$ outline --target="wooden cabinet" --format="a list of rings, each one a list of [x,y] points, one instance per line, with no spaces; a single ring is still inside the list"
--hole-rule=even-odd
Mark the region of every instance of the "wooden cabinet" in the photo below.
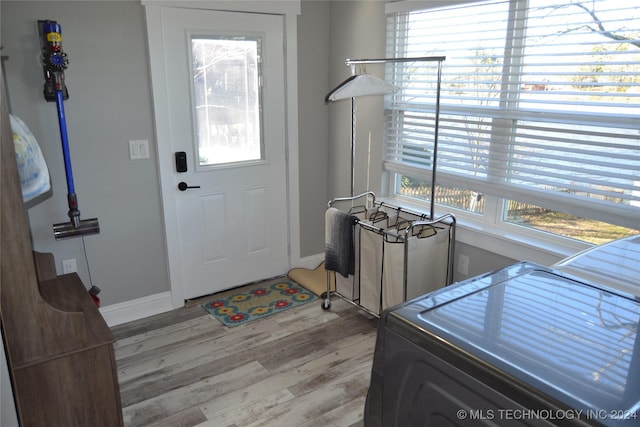
[[[122,426],[123,422],[113,346],[114,337],[77,274],[55,276],[55,267],[52,272],[50,257],[36,255],[34,259],[27,219],[23,203],[6,103],[6,95],[0,96],[1,111],[0,184],[0,255],[1,267],[0,290],[0,313],[10,374],[11,374],[18,417],[22,426],[81,426]],[[3,78],[0,74],[0,87],[4,88]],[[39,283],[37,271],[43,272]]]

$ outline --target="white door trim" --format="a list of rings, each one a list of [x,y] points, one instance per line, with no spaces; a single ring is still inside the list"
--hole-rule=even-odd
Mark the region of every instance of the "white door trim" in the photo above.
[[[160,183],[160,189],[173,183],[173,162],[171,150],[168,103],[166,89],[167,81],[164,64],[164,50],[160,14],[161,7],[195,8],[225,11],[254,12],[284,15],[285,63],[287,174],[287,190],[289,225],[289,258],[291,266],[300,263],[299,197],[298,126],[297,55],[297,17],[300,13],[300,1],[276,2],[246,1],[208,1],[202,2],[180,1],[142,1],[146,14],[147,32],[157,148],[157,159]],[[181,282],[183,267],[177,248],[167,244],[171,241],[177,241],[178,223],[176,206],[162,197],[164,228],[172,305],[175,309],[184,305],[184,288]]]

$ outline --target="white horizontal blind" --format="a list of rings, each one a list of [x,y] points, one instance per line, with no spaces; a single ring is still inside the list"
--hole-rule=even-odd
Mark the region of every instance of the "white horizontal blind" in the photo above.
[[[476,2],[445,8],[388,14],[388,56],[409,57],[436,55],[447,56],[443,68],[437,163],[438,184],[460,187],[534,204],[633,228],[640,228],[640,5],[621,0],[595,0],[579,3],[566,0]],[[434,136],[435,72],[427,63],[393,63],[387,65],[388,80],[404,89],[387,98],[385,167],[390,171],[425,179],[430,177]]]

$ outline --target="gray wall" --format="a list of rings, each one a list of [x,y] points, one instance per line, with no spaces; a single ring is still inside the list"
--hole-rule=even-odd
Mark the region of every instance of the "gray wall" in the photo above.
[[[0,426],[5,427],[19,427],[13,394],[13,389],[10,377],[6,354],[4,351],[0,351]],[[4,344],[4,338],[2,337],[3,341],[2,344]]]
[[[100,295],[103,305],[126,301],[169,290],[156,162],[144,14],[140,3],[119,1],[109,2],[46,2],[2,1],[1,6],[2,54],[11,58],[5,63],[12,111],[26,122],[38,140],[50,169],[53,191],[52,197],[29,210],[34,250],[54,253],[59,273],[62,259],[76,258],[82,279],[87,287],[90,282],[103,289]],[[82,219],[98,217],[101,229],[100,235],[85,236],[86,256],[82,238],[54,241],[51,224],[67,221],[66,185],[55,103],[45,102],[42,93],[44,80],[39,58],[37,19],[57,20],[62,26],[63,47],[69,56],[69,67],[65,74],[70,97],[65,106],[75,184]],[[130,139],[147,139],[150,143],[150,159],[129,160],[128,143]]]
[[[330,79],[330,91],[351,75],[351,69],[345,65],[345,59],[380,58],[385,57],[385,25],[384,2],[374,1],[337,1],[331,3],[331,34],[329,75]],[[359,194],[370,189],[379,194],[380,180],[379,166],[382,158],[383,98],[379,96],[357,98],[356,104],[356,142],[354,194]],[[329,172],[329,191],[331,197],[349,196],[351,192],[351,148],[352,116],[350,100],[341,100],[330,104],[329,121],[330,125]],[[366,72],[384,78],[384,65],[367,65]],[[369,168],[369,163],[375,167]]]
[[[499,269],[515,263],[517,260],[499,255],[468,244],[462,243],[458,241],[455,246],[454,281],[461,281],[481,274]],[[458,269],[457,261],[460,254],[469,257],[469,262],[467,274],[462,274]]]
[[[329,198],[327,172],[329,141],[329,107],[323,102],[329,86],[329,44],[331,32],[326,30],[330,27],[330,19],[331,1],[302,1],[302,13],[298,18],[298,71],[299,125],[300,233],[301,238],[300,245],[301,257],[313,256],[324,252],[324,214]]]

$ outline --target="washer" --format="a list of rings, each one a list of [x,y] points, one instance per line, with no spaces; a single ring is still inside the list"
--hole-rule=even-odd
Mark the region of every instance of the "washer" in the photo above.
[[[553,269],[527,262],[521,263],[459,283],[415,299],[383,313],[379,324],[370,387],[365,408],[365,426],[473,426],[520,425],[539,426],[560,425],[583,426],[587,425],[624,426],[640,425],[640,339],[638,335],[640,320],[640,300],[626,293]]]

